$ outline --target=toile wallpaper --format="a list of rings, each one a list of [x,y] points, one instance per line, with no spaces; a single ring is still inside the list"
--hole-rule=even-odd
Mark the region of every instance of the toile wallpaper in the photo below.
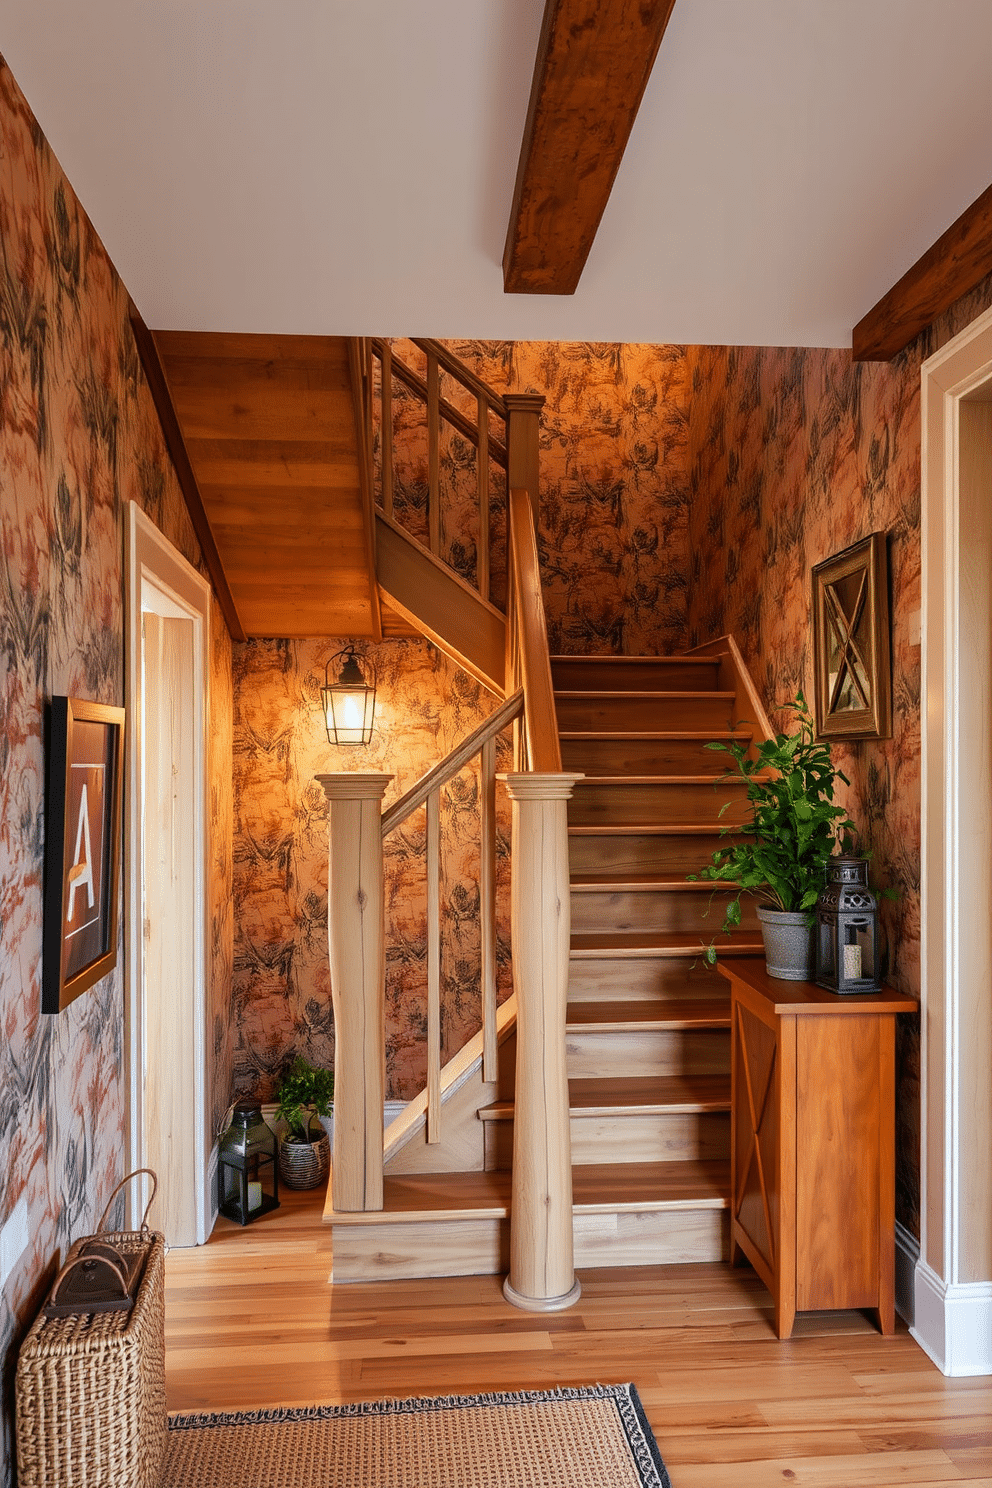
[[[115,704],[123,702],[123,545],[125,504],[132,498],[193,562],[199,549],[167,457],[130,331],[128,295],[52,154],[10,72],[0,58],[0,1025],[0,1222],[25,1196],[32,1239],[0,1296],[0,1362],[3,1384],[0,1424],[4,1488],[13,1481],[11,1396],[18,1341],[68,1244],[93,1226],[124,1166],[123,956],[114,971],[57,1017],[40,1015],[44,801],[44,706],[54,692]],[[227,1011],[231,951],[230,642],[220,614],[215,611],[212,692],[216,732],[213,745],[213,1105],[224,1111],[230,1084]]]
[[[992,302],[992,279],[964,298],[891,364],[854,364],[845,350],[750,348],[690,348],[691,403],[689,451],[690,525],[689,644],[734,631],[775,724],[784,724],[789,716],[779,710],[801,689],[813,699],[811,567],[875,530],[888,534],[893,680],[892,739],[834,744],[833,755],[851,782],[845,801],[872,854],[872,882],[895,890],[899,898],[881,903],[892,979],[901,990],[920,998],[921,722],[920,364]],[[919,1232],[920,1051],[918,1023],[903,1019],[897,1035],[897,1216],[916,1236]]]
[[[376,730],[368,747],[329,744],[319,701],[327,660],[345,644],[341,640],[244,642],[234,646],[235,940],[233,999],[235,1090],[268,1098],[283,1063],[298,1053],[320,1067],[332,1068],[334,1044],[327,948],[327,802],[315,775],[339,770],[394,774],[384,799],[387,808],[497,706],[497,699],[424,640],[357,643],[359,657],[377,671]],[[425,808],[421,808],[385,840],[387,1098],[410,1099],[426,1081],[426,917]],[[477,766],[469,766],[442,791],[442,1059],[456,1052],[480,1027],[478,866],[479,792]],[[508,848],[509,810],[501,787],[497,787],[498,996],[509,994]],[[510,769],[509,732],[499,740],[497,769]]]
[[[687,602],[688,522],[687,464],[688,392],[684,349],[678,346],[604,343],[453,341],[443,343],[496,392],[540,392],[547,397],[541,420],[541,489],[539,543],[551,651],[662,654],[684,645]],[[475,449],[447,425],[442,425],[440,460],[443,520],[441,554],[471,582],[475,582],[478,533]],[[394,378],[393,409],[396,519],[422,540],[427,541],[427,438],[423,407]],[[501,606],[505,595],[505,475],[492,466],[493,596]],[[476,401],[442,371],[441,394],[476,421]],[[424,355],[408,341],[396,340],[393,349],[414,369],[423,372]],[[503,438],[502,422],[490,419],[491,434]]]

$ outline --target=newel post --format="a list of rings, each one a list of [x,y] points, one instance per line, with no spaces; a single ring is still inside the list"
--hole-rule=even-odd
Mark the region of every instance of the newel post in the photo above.
[[[543,394],[504,394],[503,400],[507,411],[507,489],[524,488],[530,493],[536,524],[539,507],[539,453],[540,419],[546,400]]]
[[[517,1002],[517,1053],[513,1152],[510,1271],[503,1293],[515,1306],[534,1311],[555,1311],[571,1306],[581,1295],[573,1264],[572,1192],[565,1034],[570,925],[567,819],[567,803],[579,774],[514,773],[501,776],[513,804],[512,934],[513,976]]]
[[[385,968],[383,858],[381,827],[381,802],[392,775],[343,772],[316,776],[327,797],[329,830],[328,927],[331,986],[335,1025],[335,1069],[332,1201],[336,1212],[376,1211],[383,1208],[383,1108],[385,1083],[384,994]]]

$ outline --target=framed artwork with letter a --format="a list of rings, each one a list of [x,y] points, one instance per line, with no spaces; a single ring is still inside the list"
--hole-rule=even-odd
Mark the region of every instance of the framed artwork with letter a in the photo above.
[[[46,816],[42,1012],[56,1014],[115,967],[117,956],[124,709],[63,697],[54,697],[51,701]]]

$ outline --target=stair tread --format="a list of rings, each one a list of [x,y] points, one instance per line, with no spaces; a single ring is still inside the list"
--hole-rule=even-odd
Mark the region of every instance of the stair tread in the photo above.
[[[743,826],[716,820],[703,823],[686,823],[682,822],[666,823],[649,822],[616,824],[577,824],[568,826],[568,834],[578,836],[657,835],[711,835],[743,830]]]
[[[730,1006],[728,998],[701,999],[695,1000],[673,998],[636,1001],[620,1000],[576,1003],[567,1006],[566,1031],[572,1033],[599,1031],[636,1031],[711,1028],[728,1028],[730,1024]]]
[[[572,1170],[573,1210],[589,1212],[642,1211],[699,1207],[728,1208],[730,1196],[730,1163],[725,1160],[685,1160],[622,1164],[576,1164]]]
[[[730,1075],[680,1075],[630,1078],[582,1078],[569,1080],[569,1107],[571,1115],[647,1114],[721,1111],[730,1110]],[[485,1120],[510,1120],[514,1113],[514,1102],[496,1101],[478,1111],[479,1118]]]
[[[628,689],[618,690],[601,688],[578,689],[554,689],[554,698],[569,699],[607,698],[628,701],[635,698],[712,700],[733,702],[736,696],[734,692],[715,690],[677,690],[665,688],[655,689]]]
[[[602,892],[650,892],[655,891],[701,893],[712,893],[715,885],[708,881],[689,881],[684,876],[660,874],[610,874],[600,872],[572,874],[569,884],[573,892],[583,893]],[[721,881],[720,892],[726,889],[733,892],[736,886],[728,881]]]
[[[725,1160],[691,1160],[632,1164],[577,1165],[573,1170],[573,1209],[578,1212],[651,1211],[700,1207],[726,1207],[729,1201],[729,1165]],[[503,1218],[511,1212],[512,1176],[508,1170],[485,1172],[461,1172],[384,1178],[383,1210],[368,1212],[325,1212],[325,1219],[341,1226],[482,1218]]]
[[[634,740],[685,741],[697,741],[701,742],[735,740],[746,742],[753,738],[753,732],[749,730],[721,731],[705,729],[687,731],[653,730],[628,731],[606,730],[559,730],[559,736],[562,741],[595,739],[625,741]]]
[[[737,785],[742,786],[746,783],[735,776],[727,777],[724,773],[712,774],[665,774],[587,775],[575,782],[575,790],[592,785],[652,785],[687,785],[696,784]],[[764,781],[772,778],[769,773],[755,773],[750,779]]]
[[[575,934],[571,937],[570,959],[582,959],[612,957],[640,957],[656,955],[685,955],[702,954],[710,942],[689,933],[602,932]],[[763,951],[763,942],[759,932],[738,932],[727,937],[721,936],[716,946],[718,957],[758,954]]]
[[[559,663],[600,664],[606,663],[635,664],[683,665],[689,667],[704,665],[719,665],[725,653],[702,656],[686,656],[682,655],[670,656],[599,653],[577,654],[559,654],[555,653],[550,655],[551,664]]]

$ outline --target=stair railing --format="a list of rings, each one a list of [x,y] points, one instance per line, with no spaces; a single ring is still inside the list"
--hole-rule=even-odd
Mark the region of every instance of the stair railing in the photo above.
[[[570,1306],[580,1294],[573,1267],[571,1174],[565,1024],[570,934],[567,803],[578,775],[562,772],[536,534],[541,395],[498,395],[434,341],[416,341],[427,360],[425,379],[395,356],[389,343],[372,337],[355,348],[367,470],[374,469],[373,359],[379,359],[380,486],[375,496],[388,522],[394,516],[392,386],[397,377],[426,405],[428,432],[428,523],[430,552],[439,556],[442,531],[440,500],[440,427],[443,419],[476,444],[480,539],[475,581],[487,601],[492,584],[489,466],[494,462],[507,470],[507,602],[504,704],[384,814],[380,805],[391,776],[343,774],[317,776],[329,802],[329,936],[336,1039],[336,1076],[332,1213],[383,1208],[384,1001],[385,964],[382,839],[422,804],[427,806],[428,1000],[427,1141],[439,1141],[442,1103],[440,968],[440,790],[459,770],[479,755],[482,787],[481,879],[483,1076],[494,1080],[497,1060],[495,942],[495,740],[501,729],[514,722],[514,772],[501,776],[512,804],[512,948],[517,1034],[510,1272],[503,1291],[515,1305],[544,1312]],[[442,368],[476,399],[474,422],[439,394]],[[490,413],[505,421],[506,443],[490,436]]]

